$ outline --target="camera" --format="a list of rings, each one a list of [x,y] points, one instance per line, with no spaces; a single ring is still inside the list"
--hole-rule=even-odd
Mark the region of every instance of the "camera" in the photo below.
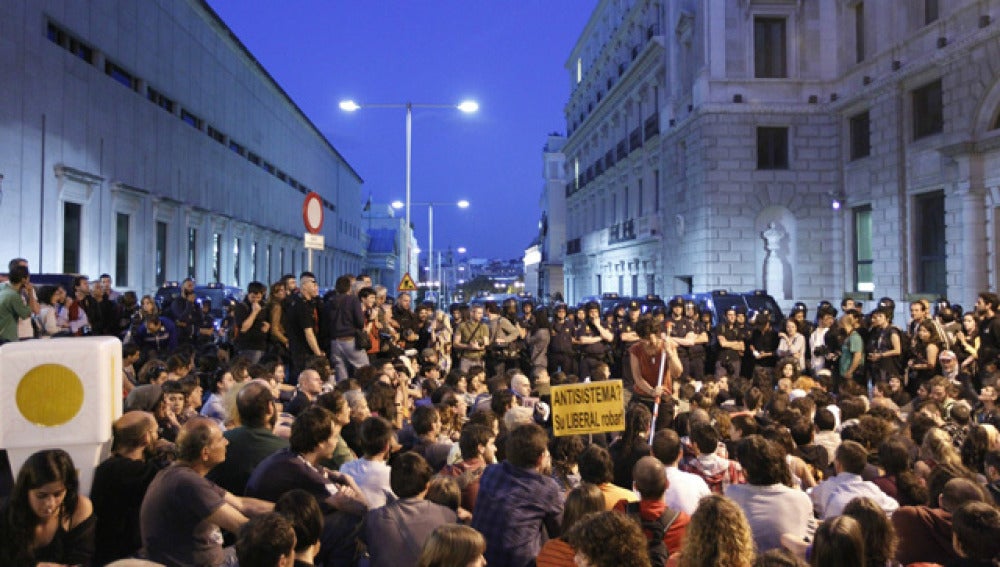
[[[824,345],[816,346],[813,350],[813,356],[820,357],[826,356],[830,352],[828,347]]]

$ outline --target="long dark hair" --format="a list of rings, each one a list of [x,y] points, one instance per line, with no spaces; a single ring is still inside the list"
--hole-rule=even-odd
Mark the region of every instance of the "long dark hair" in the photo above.
[[[63,482],[66,492],[59,514],[59,522],[72,517],[76,510],[79,492],[79,482],[76,469],[68,453],[60,449],[49,449],[36,452],[29,457],[20,469],[12,492],[0,511],[0,564],[11,565],[28,563],[35,564],[32,549],[34,530],[40,521],[32,509],[29,499],[29,491],[53,482]]]

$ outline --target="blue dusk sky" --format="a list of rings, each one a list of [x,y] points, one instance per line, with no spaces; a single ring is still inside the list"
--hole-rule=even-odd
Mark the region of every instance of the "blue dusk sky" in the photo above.
[[[536,0],[498,1],[472,0],[289,0],[208,0],[210,5],[363,178],[363,196],[381,204],[404,198],[405,160],[405,110],[370,108],[347,114],[337,107],[344,98],[366,103],[456,104],[468,98],[480,103],[479,113],[470,116],[451,109],[413,109],[412,202],[455,202],[464,198],[472,203],[468,210],[446,205],[434,207],[434,250],[465,246],[474,257],[518,258],[537,233],[542,180],[542,150],[549,132],[565,133],[564,107],[570,92],[569,76],[564,65],[598,0]],[[411,214],[420,248],[427,250],[427,206],[414,205]]]

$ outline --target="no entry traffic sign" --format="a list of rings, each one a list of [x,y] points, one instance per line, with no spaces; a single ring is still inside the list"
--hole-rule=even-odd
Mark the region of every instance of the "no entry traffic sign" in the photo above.
[[[309,233],[314,234],[319,233],[322,227],[324,218],[323,204],[321,196],[315,192],[311,192],[306,195],[303,206],[303,217],[305,228]]]

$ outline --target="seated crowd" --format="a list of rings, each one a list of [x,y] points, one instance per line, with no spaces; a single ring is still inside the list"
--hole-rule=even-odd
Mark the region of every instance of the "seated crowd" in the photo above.
[[[519,320],[493,305],[458,311],[455,321],[402,295],[391,306],[384,289],[345,275],[323,299],[309,272],[271,285],[250,284],[247,298],[234,307],[228,340],[206,342],[153,307],[123,346],[125,413],[114,423],[112,455],[98,466],[88,498],[69,455],[60,449],[39,450],[22,466],[0,512],[0,565],[168,565],[589,566],[992,566],[1000,559],[1000,414],[995,410],[1000,328],[994,329],[998,297],[983,292],[969,326],[949,308],[932,319],[925,304],[910,306],[916,322],[908,332],[891,326],[893,306],[882,304],[867,318],[849,304],[838,321],[833,306],[822,306],[813,330],[797,309],[771,348],[769,314],[739,324],[737,313],[716,329],[684,320],[684,302],[675,313],[626,314],[617,323],[586,305],[573,362],[535,337],[542,319],[554,342],[559,331],[542,308]],[[550,387],[580,382],[584,367],[590,380],[622,379],[627,389],[624,432],[553,436]],[[599,343],[611,342],[607,357],[593,356]],[[711,337],[702,352],[692,351],[702,333]]]

